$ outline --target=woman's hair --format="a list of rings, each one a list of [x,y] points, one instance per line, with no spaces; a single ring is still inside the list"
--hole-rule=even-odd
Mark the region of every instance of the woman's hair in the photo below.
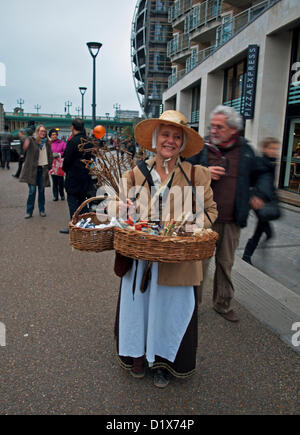
[[[229,127],[231,128],[235,128],[239,131],[241,131],[242,130],[244,125],[243,120],[240,114],[232,107],[222,105],[219,105],[211,112],[210,117],[211,120],[214,115],[221,114],[223,115],[227,118],[226,121]]]
[[[272,144],[280,144],[280,142],[277,138],[271,137],[265,137],[267,138],[263,138],[260,143],[260,149],[263,150],[268,147]]]
[[[43,128],[46,130],[46,134],[47,132],[47,130],[45,126],[43,125],[38,125],[36,128],[34,136],[37,143],[39,143],[41,140],[39,136],[39,134],[38,134],[40,129]],[[46,136],[47,140],[48,138],[48,133]]]

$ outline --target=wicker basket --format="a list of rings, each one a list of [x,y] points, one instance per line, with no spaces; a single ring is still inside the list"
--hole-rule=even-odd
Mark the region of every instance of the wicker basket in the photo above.
[[[80,211],[90,202],[101,199],[109,199],[103,196],[99,197],[92,197],[83,202],[74,214],[72,220],[69,224],[69,231],[70,245],[74,248],[81,251],[85,251],[100,252],[114,249],[113,247],[114,229],[111,227],[102,229],[96,228],[81,228],[75,226],[82,218],[86,219],[91,217],[91,223],[98,225],[102,223],[109,223],[108,219],[104,222],[99,221],[95,212],[92,212],[79,215]]]
[[[216,242],[218,238],[218,234],[213,231],[201,237],[196,237],[192,236],[188,237],[178,237],[152,235],[139,231],[132,231],[116,227],[114,237],[114,249],[121,254],[128,257],[141,260],[146,260],[158,262],[174,263],[200,261],[212,257],[214,254]]]

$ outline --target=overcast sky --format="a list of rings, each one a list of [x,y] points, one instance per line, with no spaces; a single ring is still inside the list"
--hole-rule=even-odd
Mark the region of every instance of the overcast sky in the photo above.
[[[97,58],[97,82],[96,109],[97,115],[114,114],[113,104],[117,103],[121,105],[121,109],[137,110],[141,112],[136,95],[131,70],[130,46],[131,25],[137,0],[11,0],[1,1],[0,12],[0,63],[4,64],[6,69],[6,86],[0,86],[0,100],[4,105],[4,111],[12,111],[20,97],[25,101],[24,111],[35,113],[34,105],[41,105],[40,113],[64,113],[65,102],[72,101],[71,114],[77,114],[76,107],[81,107],[81,97],[78,87],[83,85],[88,88],[85,98],[85,115],[91,115],[92,91],[92,59],[85,42],[94,41],[101,42],[103,45]]]

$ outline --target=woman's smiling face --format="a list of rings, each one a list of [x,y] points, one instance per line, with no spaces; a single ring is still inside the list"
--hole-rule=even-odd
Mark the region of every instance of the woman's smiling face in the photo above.
[[[178,156],[183,143],[183,131],[181,127],[177,127],[170,125],[161,125],[158,132],[156,145],[157,153],[161,158],[165,160],[165,159],[174,158]]]

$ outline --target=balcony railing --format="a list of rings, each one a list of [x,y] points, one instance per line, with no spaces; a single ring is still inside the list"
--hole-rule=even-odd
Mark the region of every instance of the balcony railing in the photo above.
[[[196,67],[214,53],[217,49],[235,36],[239,32],[251,23],[268,9],[281,0],[264,0],[264,1],[250,8],[235,16],[231,20],[217,27],[217,31],[216,44],[198,52],[198,56],[197,60],[189,58],[186,61],[186,69],[180,71],[180,78],[177,76],[170,76],[169,87],[173,85],[186,74]],[[170,54],[173,54],[171,48],[173,49],[170,44]],[[177,53],[179,50],[179,45],[176,45]],[[187,32],[185,35],[189,35]],[[169,50],[168,55],[169,57]]]
[[[189,34],[180,34],[180,35],[174,38],[170,41],[168,42],[167,49],[167,56],[169,57],[173,56],[179,52],[180,52],[186,49],[190,48]]]
[[[220,25],[217,29],[217,45],[219,46],[225,43],[232,38],[239,32],[247,26],[263,13],[271,6],[279,0],[265,0],[260,3],[256,5],[251,7],[244,11],[232,17],[232,19]]]
[[[200,27],[205,26],[210,21],[216,19],[220,16],[222,8],[222,0],[208,0],[194,7],[192,11],[186,16],[185,21],[185,32],[187,33],[197,29]]]
[[[186,60],[186,73],[190,72],[193,69],[206,59],[216,51],[217,47],[218,46],[214,45],[200,51],[195,55],[190,57]]]
[[[169,8],[168,16],[168,20],[170,23],[176,20],[179,16],[184,14],[191,9],[193,4],[193,0],[177,0],[171,8]]]
[[[183,69],[176,73],[169,76],[168,79],[168,87],[171,87],[173,85],[182,78],[185,74],[185,69]]]

